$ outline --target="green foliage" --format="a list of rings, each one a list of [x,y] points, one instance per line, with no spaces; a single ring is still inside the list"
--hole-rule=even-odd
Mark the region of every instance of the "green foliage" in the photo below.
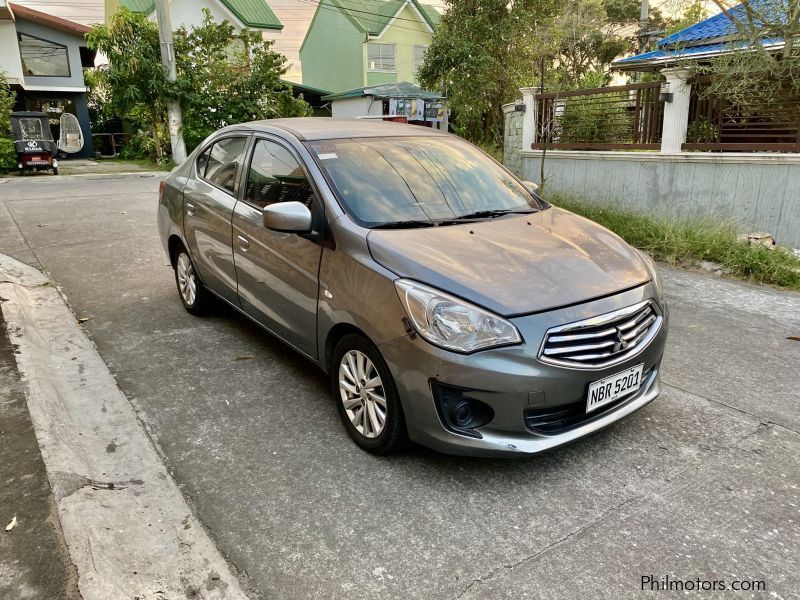
[[[107,87],[103,101],[108,110],[124,118],[135,111],[146,111],[153,140],[154,158],[161,158],[160,141],[158,137],[159,123],[164,120],[165,101],[174,94],[161,60],[158,31],[157,26],[141,13],[135,13],[122,8],[112,16],[110,25],[95,24],[87,36],[88,47],[106,54],[109,64],[104,70],[96,72],[95,89]]]
[[[12,140],[7,138],[0,138],[0,172],[6,172],[15,169],[17,166],[16,151]]]
[[[672,20],[666,23],[665,31],[665,35],[670,35],[676,32],[691,26],[705,19],[709,16],[709,12],[706,7],[707,3],[703,0],[691,0],[684,10],[681,16],[676,20]]]
[[[533,83],[533,66],[537,64],[541,53],[541,47],[537,42],[536,31],[555,14],[557,2],[553,0],[520,0],[513,2],[502,0],[449,0],[440,25],[436,31],[418,74],[421,84],[428,89],[440,90],[448,95],[448,103],[453,116],[452,125],[459,134],[475,142],[499,146],[502,139],[503,117],[501,106],[517,97],[519,87]]]
[[[687,127],[687,143],[712,143],[717,141],[719,136],[718,129],[704,116],[700,115]]]
[[[781,247],[771,250],[761,246],[753,246],[738,239],[734,225],[709,218],[704,220],[674,220],[658,219],[616,206],[595,204],[569,197],[558,197],[551,200],[554,204],[588,218],[615,232],[632,245],[646,251],[659,261],[684,266],[694,266],[699,261],[710,261],[723,264],[723,270],[743,279],[782,286],[800,291],[800,259],[789,250]]]
[[[558,14],[546,30],[545,35],[553,47],[557,68],[547,83],[560,89],[578,87],[581,80],[591,73],[603,73],[607,76],[610,63],[618,56],[627,50],[632,49],[631,40],[613,33],[609,26],[612,22],[607,13],[607,5],[614,11],[614,19],[631,19],[630,10],[632,5],[621,2],[609,5],[601,0],[564,0]],[[615,25],[624,25],[626,21],[617,21]]]
[[[0,70],[0,137],[11,137],[10,114],[13,110],[16,98],[16,94],[11,90],[4,72]]]
[[[84,69],[84,78],[87,89],[87,103],[93,132],[103,132],[107,121],[115,116],[112,106],[111,90],[107,82],[106,77],[107,71],[106,67]]]
[[[161,59],[157,26],[141,13],[135,13],[122,8],[112,16],[110,26],[95,24],[87,37],[87,42],[90,48],[104,53],[110,63],[104,73],[104,83],[108,85],[110,92],[109,100],[112,110],[123,115],[133,108],[141,105],[162,107],[170,89]]]
[[[285,57],[271,49],[273,42],[264,40],[259,32],[245,31],[237,32],[229,22],[215,23],[208,10],[204,10],[204,24],[188,31],[183,28],[176,33],[175,41],[179,81],[178,86],[183,112],[183,132],[187,147],[191,149],[216,130],[227,125],[255,120],[279,117],[306,116],[311,112],[308,104],[292,95],[291,87],[280,80],[287,70]]]
[[[566,143],[570,142],[574,143],[583,142],[604,143],[625,142],[629,141],[633,127],[633,113],[625,108],[626,94],[615,93],[589,97],[573,97],[564,99],[563,115],[557,122],[560,131],[555,132],[559,142]]]

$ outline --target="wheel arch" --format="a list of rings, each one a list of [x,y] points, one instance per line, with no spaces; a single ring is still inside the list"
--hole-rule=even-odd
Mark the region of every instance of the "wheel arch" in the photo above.
[[[326,373],[329,373],[331,369],[331,362],[333,358],[333,354],[337,344],[343,337],[351,333],[359,335],[369,341],[374,345],[374,341],[362,330],[351,323],[343,322],[335,324],[328,332],[324,346],[324,354],[322,357],[321,366]]]
[[[168,250],[170,262],[172,267],[175,268],[177,257],[178,252],[181,248],[185,248],[183,241],[178,235],[173,233],[169,236],[168,241]]]

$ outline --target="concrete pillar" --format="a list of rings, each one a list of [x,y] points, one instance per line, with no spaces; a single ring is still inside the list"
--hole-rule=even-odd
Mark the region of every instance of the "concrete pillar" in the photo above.
[[[691,87],[688,80],[690,74],[688,70],[683,68],[672,68],[661,71],[666,79],[666,92],[671,94],[671,101],[664,103],[663,126],[661,148],[661,154],[674,154],[682,152],[681,146],[686,140],[688,125]]]
[[[534,96],[539,93],[539,88],[533,87],[520,88],[525,108],[523,119],[522,150],[531,150],[533,144],[536,140],[536,134],[537,112],[538,107],[535,101]]]

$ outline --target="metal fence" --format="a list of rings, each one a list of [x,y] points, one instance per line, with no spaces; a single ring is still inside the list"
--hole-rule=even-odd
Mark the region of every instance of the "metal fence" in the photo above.
[[[772,91],[754,90],[744,106],[708,94],[709,78],[701,78],[693,81],[690,103],[687,142],[682,145],[682,150],[721,151],[747,151],[800,152],[800,96],[787,88],[776,94]]]
[[[622,149],[639,150],[660,150],[663,122],[663,105],[659,98],[661,83],[657,81],[618,86],[569,91],[541,93],[536,95],[537,111],[536,136],[533,147],[537,149],[608,150]]]

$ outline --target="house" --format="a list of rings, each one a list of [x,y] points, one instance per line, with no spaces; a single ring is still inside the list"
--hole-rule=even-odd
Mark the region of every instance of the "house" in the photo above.
[[[0,70],[5,72],[12,89],[16,94],[15,111],[41,111],[51,116],[50,121],[54,139],[59,139],[60,116],[66,112],[75,115],[80,125],[84,140],[84,147],[75,156],[93,156],[91,131],[83,69],[94,65],[94,52],[88,49],[85,40],[89,27],[2,0],[0,0]]]
[[[269,33],[267,40],[283,29],[283,25],[266,0],[169,0],[171,21],[174,28],[198,26],[202,25],[204,17],[204,9],[208,10],[216,22],[228,21],[240,30],[245,28]],[[105,14],[107,24],[113,14],[122,6],[132,11],[142,13],[155,21],[155,0],[105,0]]]
[[[448,124],[447,112],[443,97],[438,94],[423,90],[418,86],[409,82],[399,82],[358,88],[325,96],[321,99],[330,103],[332,116],[336,118],[385,118],[447,130]]]
[[[303,84],[337,92],[369,86],[416,80],[416,73],[430,44],[433,33],[442,17],[433,7],[414,0],[320,0],[300,50]]]
[[[666,220],[716,220],[737,226],[741,232],[768,231],[779,244],[800,248],[800,194],[800,99],[795,88],[780,78],[727,95],[724,85],[714,87],[713,74],[703,74],[692,67],[728,53],[747,55],[757,43],[769,52],[778,52],[785,46],[773,27],[754,27],[764,35],[741,36],[728,15],[742,14],[746,7],[739,5],[659,40],[652,51],[617,60],[612,66],[627,71],[650,71],[659,73],[630,84],[588,89],[546,91],[523,87],[521,100],[504,106],[505,120],[504,162],[524,180],[545,181],[548,193],[582,198],[599,204],[619,204],[627,210]],[[752,4],[769,1],[776,7],[779,0],[751,0]],[[778,24],[783,13],[769,15]],[[746,77],[738,83],[748,86]]]
[[[266,0],[168,0],[172,27],[177,30],[182,27],[189,28],[203,25],[204,17],[204,10],[208,10],[215,22],[220,23],[227,20],[238,31],[244,29],[260,31],[263,39],[280,44],[284,25]],[[134,12],[145,14],[151,20],[156,21],[155,0],[105,0],[105,20],[108,25],[112,16],[122,7]],[[290,61],[287,77],[294,81],[300,81],[301,77],[299,70]]]
[[[675,65],[680,62],[709,60],[724,53],[746,49],[749,45],[748,41],[742,40],[736,27],[729,16],[747,23],[744,5],[740,4],[724,12],[719,13],[689,27],[674,33],[658,41],[654,50],[640,54],[619,59],[612,63],[612,67],[624,71],[657,71]],[[782,49],[784,45],[782,38],[764,36],[760,41],[765,49],[776,52]]]

